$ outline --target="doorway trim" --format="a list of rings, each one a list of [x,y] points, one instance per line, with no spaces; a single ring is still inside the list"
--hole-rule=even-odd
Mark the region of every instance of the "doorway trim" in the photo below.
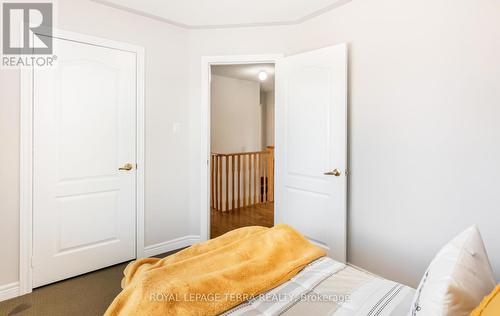
[[[262,55],[234,55],[212,56],[202,56],[201,61],[201,153],[201,184],[200,199],[201,203],[200,208],[200,237],[202,241],[209,239],[210,225],[210,191],[211,187],[210,178],[210,150],[211,138],[210,131],[211,127],[210,116],[210,108],[211,110],[210,98],[211,66],[223,65],[258,64],[267,63],[271,63],[276,65],[279,60],[284,58],[284,54],[266,54]],[[277,72],[274,77],[277,78]]]
[[[33,220],[33,153],[34,123],[32,91],[33,91],[32,69],[21,69],[20,84],[20,206],[19,231],[19,287],[18,296],[32,292],[32,274]],[[136,161],[137,165],[136,172],[136,227],[135,232],[136,238],[135,251],[137,259],[144,257],[144,202],[145,134],[144,90],[145,70],[145,51],[143,47],[138,46],[83,34],[54,29],[53,37],[86,44],[130,52],[136,54]]]

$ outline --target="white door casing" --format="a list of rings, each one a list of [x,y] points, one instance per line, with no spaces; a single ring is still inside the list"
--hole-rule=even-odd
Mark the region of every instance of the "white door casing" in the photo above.
[[[297,229],[313,242],[325,249],[332,258],[342,262],[346,262],[346,164],[347,136],[346,132],[347,82],[347,45],[341,44],[291,56],[278,61],[276,68],[277,77],[276,128],[276,145],[275,210],[278,223],[286,223]],[[331,174],[336,168],[342,173],[338,176]]]
[[[269,54],[265,55],[234,55],[212,56],[203,56],[201,62],[201,147],[200,151],[201,153],[200,168],[201,172],[200,179],[201,186],[200,195],[200,232],[201,240],[209,240],[210,224],[210,172],[209,163],[211,155],[210,146],[210,93],[211,71],[211,66],[220,65],[262,64],[266,64],[270,63],[275,64],[284,56],[281,54]]]
[[[23,72],[22,80],[23,94],[22,108],[21,199],[21,225],[20,294],[28,293],[32,288],[143,256],[143,200],[144,162],[143,141],[144,134],[143,113],[143,48],[69,32],[56,31],[53,44],[58,58],[56,67],[37,68]],[[127,163],[132,164],[132,170],[117,170]],[[25,267],[28,260],[31,267]],[[31,100],[26,96],[29,91]],[[30,152],[29,143],[33,146]]]

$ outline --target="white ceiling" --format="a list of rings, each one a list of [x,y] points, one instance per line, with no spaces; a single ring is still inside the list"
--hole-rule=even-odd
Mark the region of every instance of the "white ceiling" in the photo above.
[[[259,82],[261,83],[261,89],[266,92],[274,91],[275,83],[275,69],[274,64],[245,64],[241,65],[222,65],[212,66],[212,74],[227,77],[244,80]],[[260,71],[266,71],[268,74],[268,79],[262,82],[258,79],[258,75]]]
[[[204,28],[246,26],[293,24],[299,23],[330,10],[351,0],[175,0],[92,0],[100,3],[165,21],[186,28]]]

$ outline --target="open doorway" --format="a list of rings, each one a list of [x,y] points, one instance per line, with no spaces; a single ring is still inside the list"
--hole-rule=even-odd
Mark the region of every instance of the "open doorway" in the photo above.
[[[270,62],[260,64],[211,65],[210,104],[210,150],[211,154],[210,165],[210,238],[214,238],[234,229],[247,226],[262,226],[271,227],[274,223],[274,177],[275,161],[274,157],[275,103],[275,65]]]
[[[346,262],[347,176],[347,80],[348,50],[347,44],[339,44],[284,57],[280,55],[203,56],[201,66],[201,129],[202,133],[201,146],[201,207],[200,236],[204,239],[210,239],[212,194],[215,199],[215,188],[220,188],[231,194],[227,204],[232,204],[232,189],[230,185],[226,191],[226,182],[231,184],[232,178],[224,175],[217,183],[217,187],[211,181],[215,172],[215,164],[211,154],[211,87],[212,67],[219,65],[250,64],[274,64],[276,75],[274,133],[275,146],[274,151],[274,177],[270,185],[273,199],[273,223],[281,223],[289,225],[297,229],[307,238],[324,249],[334,260]],[[218,170],[232,171],[231,157],[227,166],[217,163]],[[228,133],[238,135],[241,127],[239,125]],[[241,122],[249,118],[240,115],[234,121]],[[230,212],[219,212],[223,215],[235,214]],[[223,201],[219,192],[219,203]],[[229,223],[227,227],[238,227]],[[218,183],[224,181],[224,188]],[[235,168],[239,164],[236,157]],[[235,182],[241,185],[246,182]],[[227,198],[224,194],[224,205]],[[229,217],[228,222],[235,217]]]

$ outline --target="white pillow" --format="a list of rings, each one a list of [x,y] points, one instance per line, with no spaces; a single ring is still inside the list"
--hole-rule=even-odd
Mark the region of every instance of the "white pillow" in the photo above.
[[[472,226],[456,237],[442,248],[430,264],[419,285],[411,309],[411,316],[467,316],[495,286],[495,282],[489,260],[480,234],[476,226]]]

